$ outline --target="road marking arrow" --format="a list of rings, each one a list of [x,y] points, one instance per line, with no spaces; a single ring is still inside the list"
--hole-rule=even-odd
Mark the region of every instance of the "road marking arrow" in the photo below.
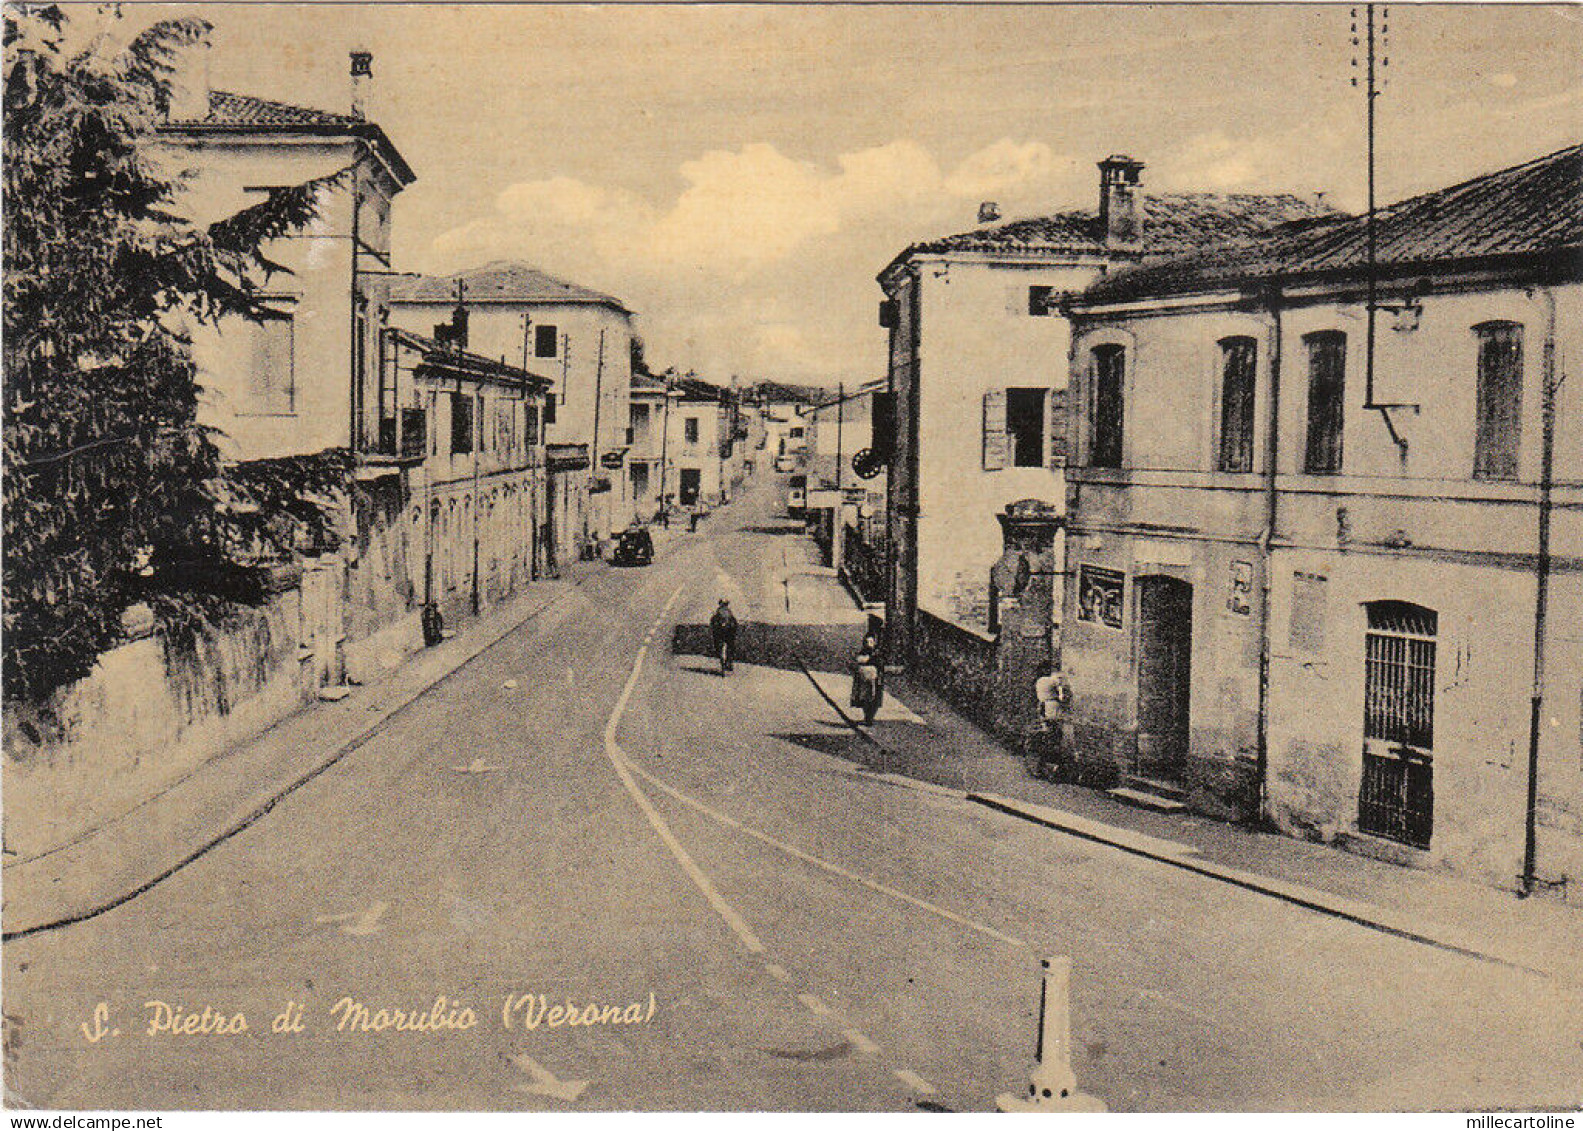
[[[561,1080],[526,1053],[506,1057],[509,1062],[532,1076],[532,1082],[514,1085],[512,1090],[528,1094],[543,1095],[569,1102],[575,1102],[589,1086],[589,1080]]]
[[[316,915],[315,922],[319,924],[341,924],[341,930],[348,935],[361,936],[371,936],[379,931],[379,921],[389,906],[386,901],[377,901],[359,916],[356,912],[333,915]]]

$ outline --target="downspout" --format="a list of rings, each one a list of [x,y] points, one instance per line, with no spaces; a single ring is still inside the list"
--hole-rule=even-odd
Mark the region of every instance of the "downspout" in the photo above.
[[[1264,297],[1271,317],[1271,338],[1269,372],[1269,402],[1265,467],[1265,525],[1259,537],[1261,560],[1261,591],[1259,621],[1259,672],[1256,762],[1256,819],[1262,826],[1268,819],[1268,791],[1271,642],[1272,541],[1275,536],[1278,513],[1277,477],[1278,473],[1280,418],[1280,378],[1283,348],[1280,286],[1276,283]]]
[[[1537,546],[1533,681],[1531,694],[1524,853],[1521,897],[1531,895],[1537,883],[1537,814],[1541,727],[1544,689],[1546,632],[1551,564],[1550,535],[1552,504],[1554,443],[1557,382],[1555,357],[1556,321],[1556,303],[1553,291],[1549,286],[1542,288],[1546,301],[1546,325],[1541,368],[1542,436]]]
[[[360,296],[359,264],[360,256],[360,209],[361,199],[358,181],[362,156],[352,167],[352,177],[349,312],[349,448],[354,453],[362,449],[359,440],[361,375],[359,361],[361,350],[358,311]]]
[[[911,572],[903,609],[906,622],[906,661],[910,666],[914,661],[916,649],[918,566],[918,527],[921,511],[920,473],[921,463],[919,444],[921,429],[921,354],[922,270],[916,263],[908,270],[912,283],[910,290],[909,339],[910,381],[908,423],[908,469],[907,478],[911,501],[905,508],[904,525],[907,530]]]

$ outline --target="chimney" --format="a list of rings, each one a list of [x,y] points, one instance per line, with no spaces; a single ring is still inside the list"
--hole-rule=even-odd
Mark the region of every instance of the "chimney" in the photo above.
[[[984,201],[979,205],[977,222],[982,225],[996,222],[1002,217],[998,204],[993,201]]]
[[[1139,192],[1143,163],[1123,155],[1113,155],[1097,164],[1101,172],[1099,217],[1107,249],[1122,251],[1140,251],[1142,246],[1143,222]]]
[[[365,117],[366,101],[372,81],[372,52],[359,49],[350,51],[351,109],[352,116],[360,119]]]

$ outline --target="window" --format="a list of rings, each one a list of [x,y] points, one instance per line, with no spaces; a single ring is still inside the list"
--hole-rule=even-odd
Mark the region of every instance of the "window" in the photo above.
[[[1221,340],[1222,360],[1221,400],[1218,470],[1225,472],[1250,472],[1253,465],[1254,403],[1256,342],[1250,337],[1234,337]]]
[[[557,326],[550,324],[539,324],[535,326],[534,353],[537,358],[553,358],[558,356],[558,348],[559,338]]]
[[[1509,322],[1488,322],[1473,328],[1478,341],[1475,455],[1473,473],[1476,478],[1510,480],[1517,478],[1523,365],[1521,325]]]
[[[1028,288],[1028,314],[1035,317],[1048,315],[1052,313],[1054,287],[1047,285],[1033,285]]]
[[[536,447],[539,442],[539,413],[537,408],[531,404],[524,406],[524,441],[526,446],[530,448]]]
[[[515,425],[517,413],[517,402],[510,400],[502,400],[497,404],[495,416],[495,449],[509,453],[515,449],[517,429]]]
[[[684,421],[684,441],[689,444],[694,444],[698,443],[700,434],[699,421],[698,417],[687,417]]]
[[[273,413],[286,414],[294,412],[294,315],[292,304],[276,303],[261,312],[261,321],[248,321],[251,354],[246,411],[267,414]]]
[[[1432,826],[1432,750],[1437,614],[1432,610],[1401,601],[1379,601],[1366,605],[1364,756],[1359,796],[1359,830],[1420,848],[1428,848]]]
[[[1046,390],[1035,388],[1015,388],[1006,390],[1006,420],[1007,442],[1011,465],[1018,467],[1042,467],[1044,462]]]
[[[454,391],[451,395],[451,454],[468,453],[473,452],[473,402],[469,394]]]
[[[1336,474],[1342,470],[1346,342],[1345,334],[1338,331],[1323,331],[1305,336],[1309,363],[1308,420],[1304,470],[1309,474]]]
[[[1124,348],[1119,345],[1101,345],[1092,350],[1092,400],[1090,418],[1090,466],[1120,468],[1122,460],[1124,405]]]

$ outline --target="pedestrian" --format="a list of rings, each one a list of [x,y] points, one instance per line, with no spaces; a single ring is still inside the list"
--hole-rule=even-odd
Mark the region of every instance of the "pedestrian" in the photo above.
[[[1034,755],[1030,767],[1035,776],[1051,781],[1058,773],[1064,758],[1064,724],[1072,696],[1071,688],[1064,673],[1057,669],[1036,680],[1034,689],[1039,711],[1038,729],[1032,737]]]
[[[853,664],[853,681],[849,705],[862,710],[865,724],[872,725],[882,703],[883,693],[883,666],[879,652],[879,640],[875,634],[867,634]]]
[[[738,624],[727,599],[722,597],[710,621],[711,636],[715,655],[719,658],[721,674],[725,675],[733,669],[734,650]]]

